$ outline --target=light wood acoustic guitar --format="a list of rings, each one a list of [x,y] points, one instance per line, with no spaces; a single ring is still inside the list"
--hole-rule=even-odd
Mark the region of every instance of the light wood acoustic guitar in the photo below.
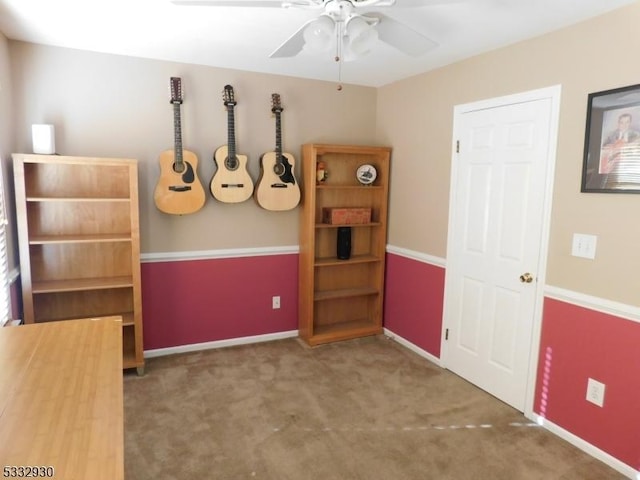
[[[214,159],[217,169],[210,183],[210,189],[213,196],[218,200],[225,203],[237,203],[242,202],[250,198],[254,189],[253,181],[246,169],[247,161],[247,155],[241,155],[236,152],[234,108],[236,103],[234,91],[232,85],[225,85],[223,93],[223,98],[228,116],[228,144],[220,147],[214,152]]]
[[[261,172],[255,194],[256,201],[264,209],[275,211],[282,211],[294,209],[300,203],[300,189],[294,174],[295,160],[291,154],[283,152],[281,136],[281,114],[283,110],[279,93],[273,93],[272,98],[272,111],[275,115],[276,125],[276,144],[274,152],[268,152],[262,155],[260,160]]]
[[[182,140],[180,108],[183,101],[183,96],[181,78],[177,77],[171,77],[170,82],[171,97],[170,102],[173,106],[174,120],[174,149],[165,151],[160,154],[159,160],[161,173],[154,192],[154,200],[158,209],[165,213],[179,215],[194,213],[202,208],[205,203],[205,191],[197,174],[198,159],[194,152],[182,149]]]

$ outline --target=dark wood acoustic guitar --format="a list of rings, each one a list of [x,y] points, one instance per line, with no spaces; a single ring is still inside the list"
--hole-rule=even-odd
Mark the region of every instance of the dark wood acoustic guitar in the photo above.
[[[214,154],[214,159],[217,169],[210,183],[210,189],[214,198],[225,203],[237,203],[242,202],[250,198],[254,189],[253,181],[247,171],[247,156],[238,154],[236,150],[234,109],[237,103],[232,85],[225,85],[223,93],[223,98],[228,116],[228,144],[218,148]]]
[[[283,152],[281,134],[281,114],[283,110],[279,93],[273,93],[272,98],[272,106],[271,111],[275,114],[276,134],[276,142],[275,151],[264,153],[261,157],[260,162],[261,172],[256,189],[255,198],[258,204],[265,209],[275,211],[282,211],[294,209],[300,203],[300,189],[294,173],[295,159],[290,153]]]
[[[183,95],[181,77],[171,77],[170,82],[171,97],[170,102],[173,106],[174,120],[174,149],[165,151],[160,154],[159,161],[161,173],[154,192],[154,201],[159,210],[167,214],[181,215],[193,213],[201,209],[204,205],[206,196],[204,189],[197,174],[198,159],[195,153],[183,149],[182,143],[181,120],[181,105],[183,101]]]

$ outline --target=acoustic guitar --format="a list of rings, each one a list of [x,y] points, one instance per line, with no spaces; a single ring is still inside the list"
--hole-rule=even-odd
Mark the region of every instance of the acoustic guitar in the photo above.
[[[171,77],[170,82],[171,97],[170,102],[173,106],[174,120],[174,149],[165,151],[160,154],[159,161],[161,173],[154,192],[154,200],[158,209],[165,213],[179,215],[194,213],[202,208],[205,202],[205,192],[197,173],[198,159],[194,152],[182,149],[182,141],[180,108],[183,101],[183,96],[181,78],[177,77]]]
[[[218,200],[225,203],[237,203],[242,202],[250,198],[253,192],[253,182],[246,169],[247,161],[247,155],[241,155],[236,152],[234,108],[236,103],[234,91],[232,85],[225,85],[223,93],[223,98],[228,116],[228,144],[220,147],[214,152],[214,159],[217,169],[210,183],[210,189],[213,196]]]
[[[281,114],[283,110],[279,94],[275,93],[272,96],[272,106],[271,111],[275,114],[276,134],[276,141],[275,152],[268,152],[262,155],[260,159],[261,172],[255,194],[256,201],[264,209],[275,211],[281,211],[290,210],[296,207],[300,201],[300,189],[294,174],[295,160],[291,154],[283,152],[281,136]]]

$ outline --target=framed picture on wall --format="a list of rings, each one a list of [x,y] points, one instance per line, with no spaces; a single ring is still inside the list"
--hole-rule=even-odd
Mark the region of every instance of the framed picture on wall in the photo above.
[[[620,193],[640,193],[640,84],[589,94],[588,99],[581,192]]]

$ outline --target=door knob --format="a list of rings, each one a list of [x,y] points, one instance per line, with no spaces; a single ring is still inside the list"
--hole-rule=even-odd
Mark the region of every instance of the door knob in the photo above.
[[[521,282],[524,283],[532,283],[533,279],[533,277],[530,273],[526,272],[519,277]]]

